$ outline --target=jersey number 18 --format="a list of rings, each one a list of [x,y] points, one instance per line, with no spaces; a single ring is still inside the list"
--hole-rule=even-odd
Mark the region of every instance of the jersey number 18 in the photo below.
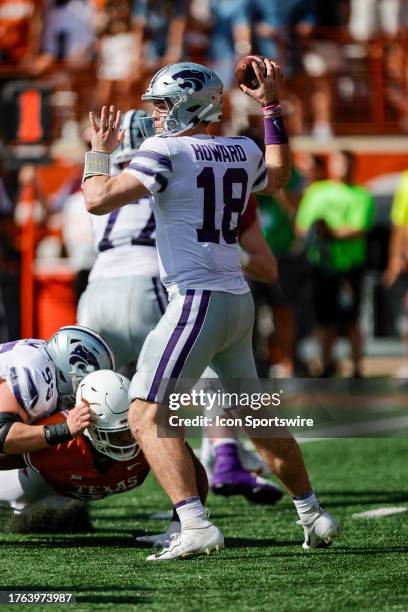
[[[246,197],[248,180],[248,173],[242,168],[231,168],[227,169],[223,177],[223,196],[224,208],[221,229],[215,228],[216,199],[214,170],[210,167],[205,167],[197,178],[197,187],[204,190],[204,203],[203,224],[202,228],[197,229],[197,238],[199,242],[203,242],[220,243],[220,230],[226,243],[231,244],[237,243],[239,223],[242,212],[246,201]],[[233,195],[233,185],[241,185],[241,192],[239,197]],[[233,212],[237,214],[237,223],[235,227],[231,228],[231,221]]]

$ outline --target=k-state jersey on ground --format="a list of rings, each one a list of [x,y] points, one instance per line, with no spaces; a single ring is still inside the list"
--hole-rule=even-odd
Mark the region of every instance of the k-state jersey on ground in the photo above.
[[[127,276],[144,276],[153,277],[159,275],[159,271],[155,245],[156,230],[155,219],[151,207],[151,198],[146,197],[127,205],[108,214],[98,216],[89,214],[93,229],[95,250],[98,254],[90,275],[90,282],[97,279],[122,277]]]
[[[49,415],[56,410],[58,401],[55,366],[47,353],[45,341],[36,339],[25,339],[6,343],[0,345],[0,379],[5,380],[10,390],[21,407],[26,413],[30,422]]]
[[[124,171],[132,174],[141,181],[154,197],[152,206],[156,222],[156,235],[162,281],[169,291],[193,289],[198,290],[215,290],[239,294],[246,293],[249,289],[241,270],[237,245],[239,220],[247,205],[250,192],[263,190],[268,182],[264,159],[260,150],[253,141],[245,137],[215,137],[203,135],[176,137],[154,136],[145,140],[129,165]]]
[[[28,466],[39,472],[52,488],[61,495],[76,498],[86,501],[100,499],[113,494],[122,493],[142,484],[150,470],[142,451],[132,460],[120,462],[107,459],[106,465],[110,468],[99,472],[95,465],[94,452],[89,441],[82,435],[66,443],[24,455],[25,460]],[[65,421],[67,413],[59,412],[37,423],[42,425],[60,423]]]

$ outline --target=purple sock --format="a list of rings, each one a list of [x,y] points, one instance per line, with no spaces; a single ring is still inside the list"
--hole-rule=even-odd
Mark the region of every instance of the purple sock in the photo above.
[[[239,470],[243,469],[239,456],[237,443],[226,443],[224,444],[218,444],[215,448],[215,463],[214,472],[223,473]]]
[[[256,503],[261,503],[272,504],[279,500],[282,496],[280,488],[256,475],[245,470],[239,458],[238,447],[236,443],[232,442],[231,443],[217,444],[214,449],[216,457],[212,478],[211,489],[214,493],[228,496],[231,495],[244,495],[249,500]]]

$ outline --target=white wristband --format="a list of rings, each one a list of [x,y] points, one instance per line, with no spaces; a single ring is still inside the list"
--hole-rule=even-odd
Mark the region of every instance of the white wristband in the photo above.
[[[97,175],[105,175],[110,176],[110,155],[103,153],[94,151],[90,151],[85,153],[85,159],[84,172],[82,182],[82,186],[87,178]]]

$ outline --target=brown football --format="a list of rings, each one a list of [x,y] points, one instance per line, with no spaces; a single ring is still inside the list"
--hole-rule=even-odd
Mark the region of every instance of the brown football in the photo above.
[[[236,66],[235,71],[235,77],[238,85],[244,84],[251,89],[256,89],[258,85],[258,80],[256,76],[255,72],[252,66],[252,62],[257,62],[265,76],[267,70],[263,61],[263,56],[250,55],[241,59]]]

